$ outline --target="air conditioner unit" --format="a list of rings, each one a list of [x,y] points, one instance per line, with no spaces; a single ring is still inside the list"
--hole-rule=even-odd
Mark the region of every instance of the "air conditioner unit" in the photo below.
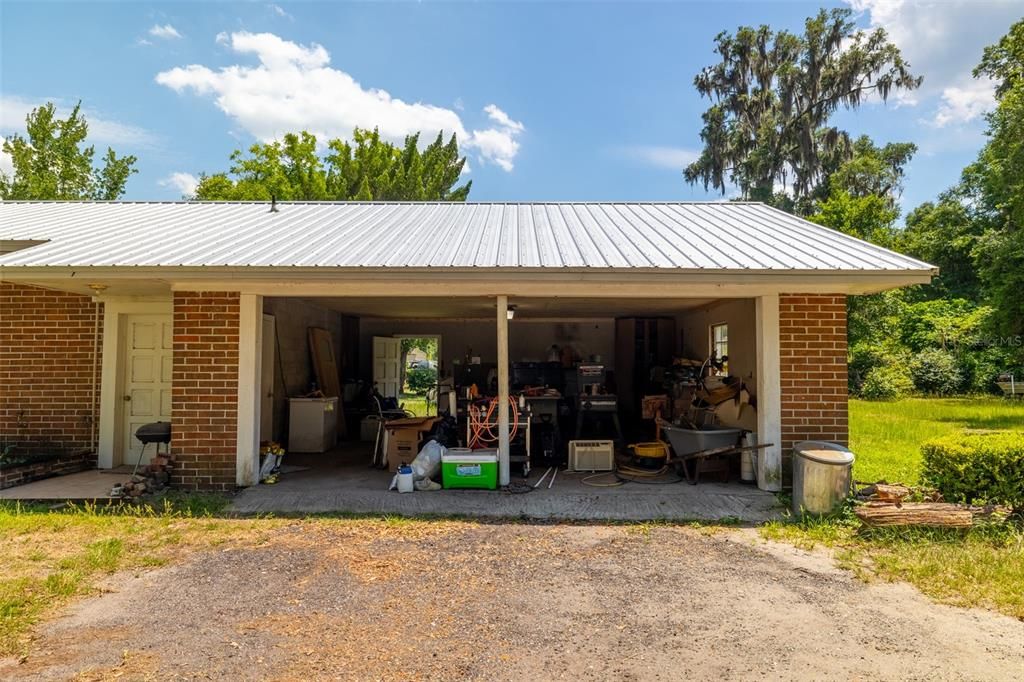
[[[569,446],[568,467],[570,471],[610,471],[614,469],[615,456],[614,447],[614,442],[610,440],[571,440]]]

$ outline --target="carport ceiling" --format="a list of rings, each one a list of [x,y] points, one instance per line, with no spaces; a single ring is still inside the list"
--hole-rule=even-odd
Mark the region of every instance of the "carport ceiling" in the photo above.
[[[467,297],[381,297],[351,298],[331,297],[305,298],[308,302],[329,308],[345,314],[363,317],[414,319],[460,319],[473,318],[490,319],[494,317],[495,301],[493,297]],[[515,319],[580,318],[602,318],[632,316],[659,316],[670,315],[712,303],[715,299],[702,298],[686,299],[658,299],[556,298],[510,298],[510,304],[516,306]]]

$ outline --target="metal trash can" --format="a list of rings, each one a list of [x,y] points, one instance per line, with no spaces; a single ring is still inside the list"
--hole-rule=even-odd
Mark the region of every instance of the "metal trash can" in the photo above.
[[[793,447],[793,486],[792,503],[794,513],[826,514],[832,512],[849,494],[852,483],[852,467],[855,455],[845,447],[835,443],[820,441],[801,441]]]

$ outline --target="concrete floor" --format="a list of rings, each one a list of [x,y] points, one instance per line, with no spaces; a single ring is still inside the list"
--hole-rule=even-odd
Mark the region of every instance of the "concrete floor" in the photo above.
[[[125,480],[126,476],[119,476],[97,470],[90,470],[81,472],[57,476],[5,489],[0,491],[0,500],[76,501],[95,500],[109,500],[112,486]]]
[[[747,523],[758,523],[776,517],[781,510],[773,495],[748,484],[705,482],[692,486],[685,482],[666,485],[632,483],[610,488],[591,487],[581,482],[587,475],[560,471],[552,488],[547,488],[547,482],[527,493],[492,491],[449,490],[403,494],[386,490],[393,474],[368,467],[369,456],[361,450],[349,450],[315,455],[287,455],[284,462],[311,467],[307,470],[282,475],[276,484],[255,486],[241,491],[231,504],[230,511],[242,514],[276,513],[281,514],[303,514],[339,512],[406,515],[454,515],[474,517],[582,520],[667,520],[680,521],[737,518]],[[543,467],[532,471],[527,483],[535,483],[545,471]],[[513,483],[523,483],[523,478],[513,476]]]

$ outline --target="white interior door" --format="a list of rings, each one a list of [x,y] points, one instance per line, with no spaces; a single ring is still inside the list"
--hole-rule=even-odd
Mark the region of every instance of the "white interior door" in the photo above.
[[[262,320],[261,388],[260,441],[269,441],[273,439],[273,411],[274,407],[275,365],[274,360],[276,356],[276,321],[273,315],[264,314]]]
[[[375,337],[373,339],[373,379],[377,389],[383,397],[398,397],[401,389],[401,361],[401,339],[390,337]]]
[[[173,324],[171,315],[138,315],[126,315],[124,331],[126,355],[124,369],[122,424],[123,443],[121,463],[134,465],[138,460],[142,445],[134,436],[139,426],[156,421],[171,421],[171,398],[173,351]],[[156,452],[156,447],[151,444],[147,450],[147,457]]]

